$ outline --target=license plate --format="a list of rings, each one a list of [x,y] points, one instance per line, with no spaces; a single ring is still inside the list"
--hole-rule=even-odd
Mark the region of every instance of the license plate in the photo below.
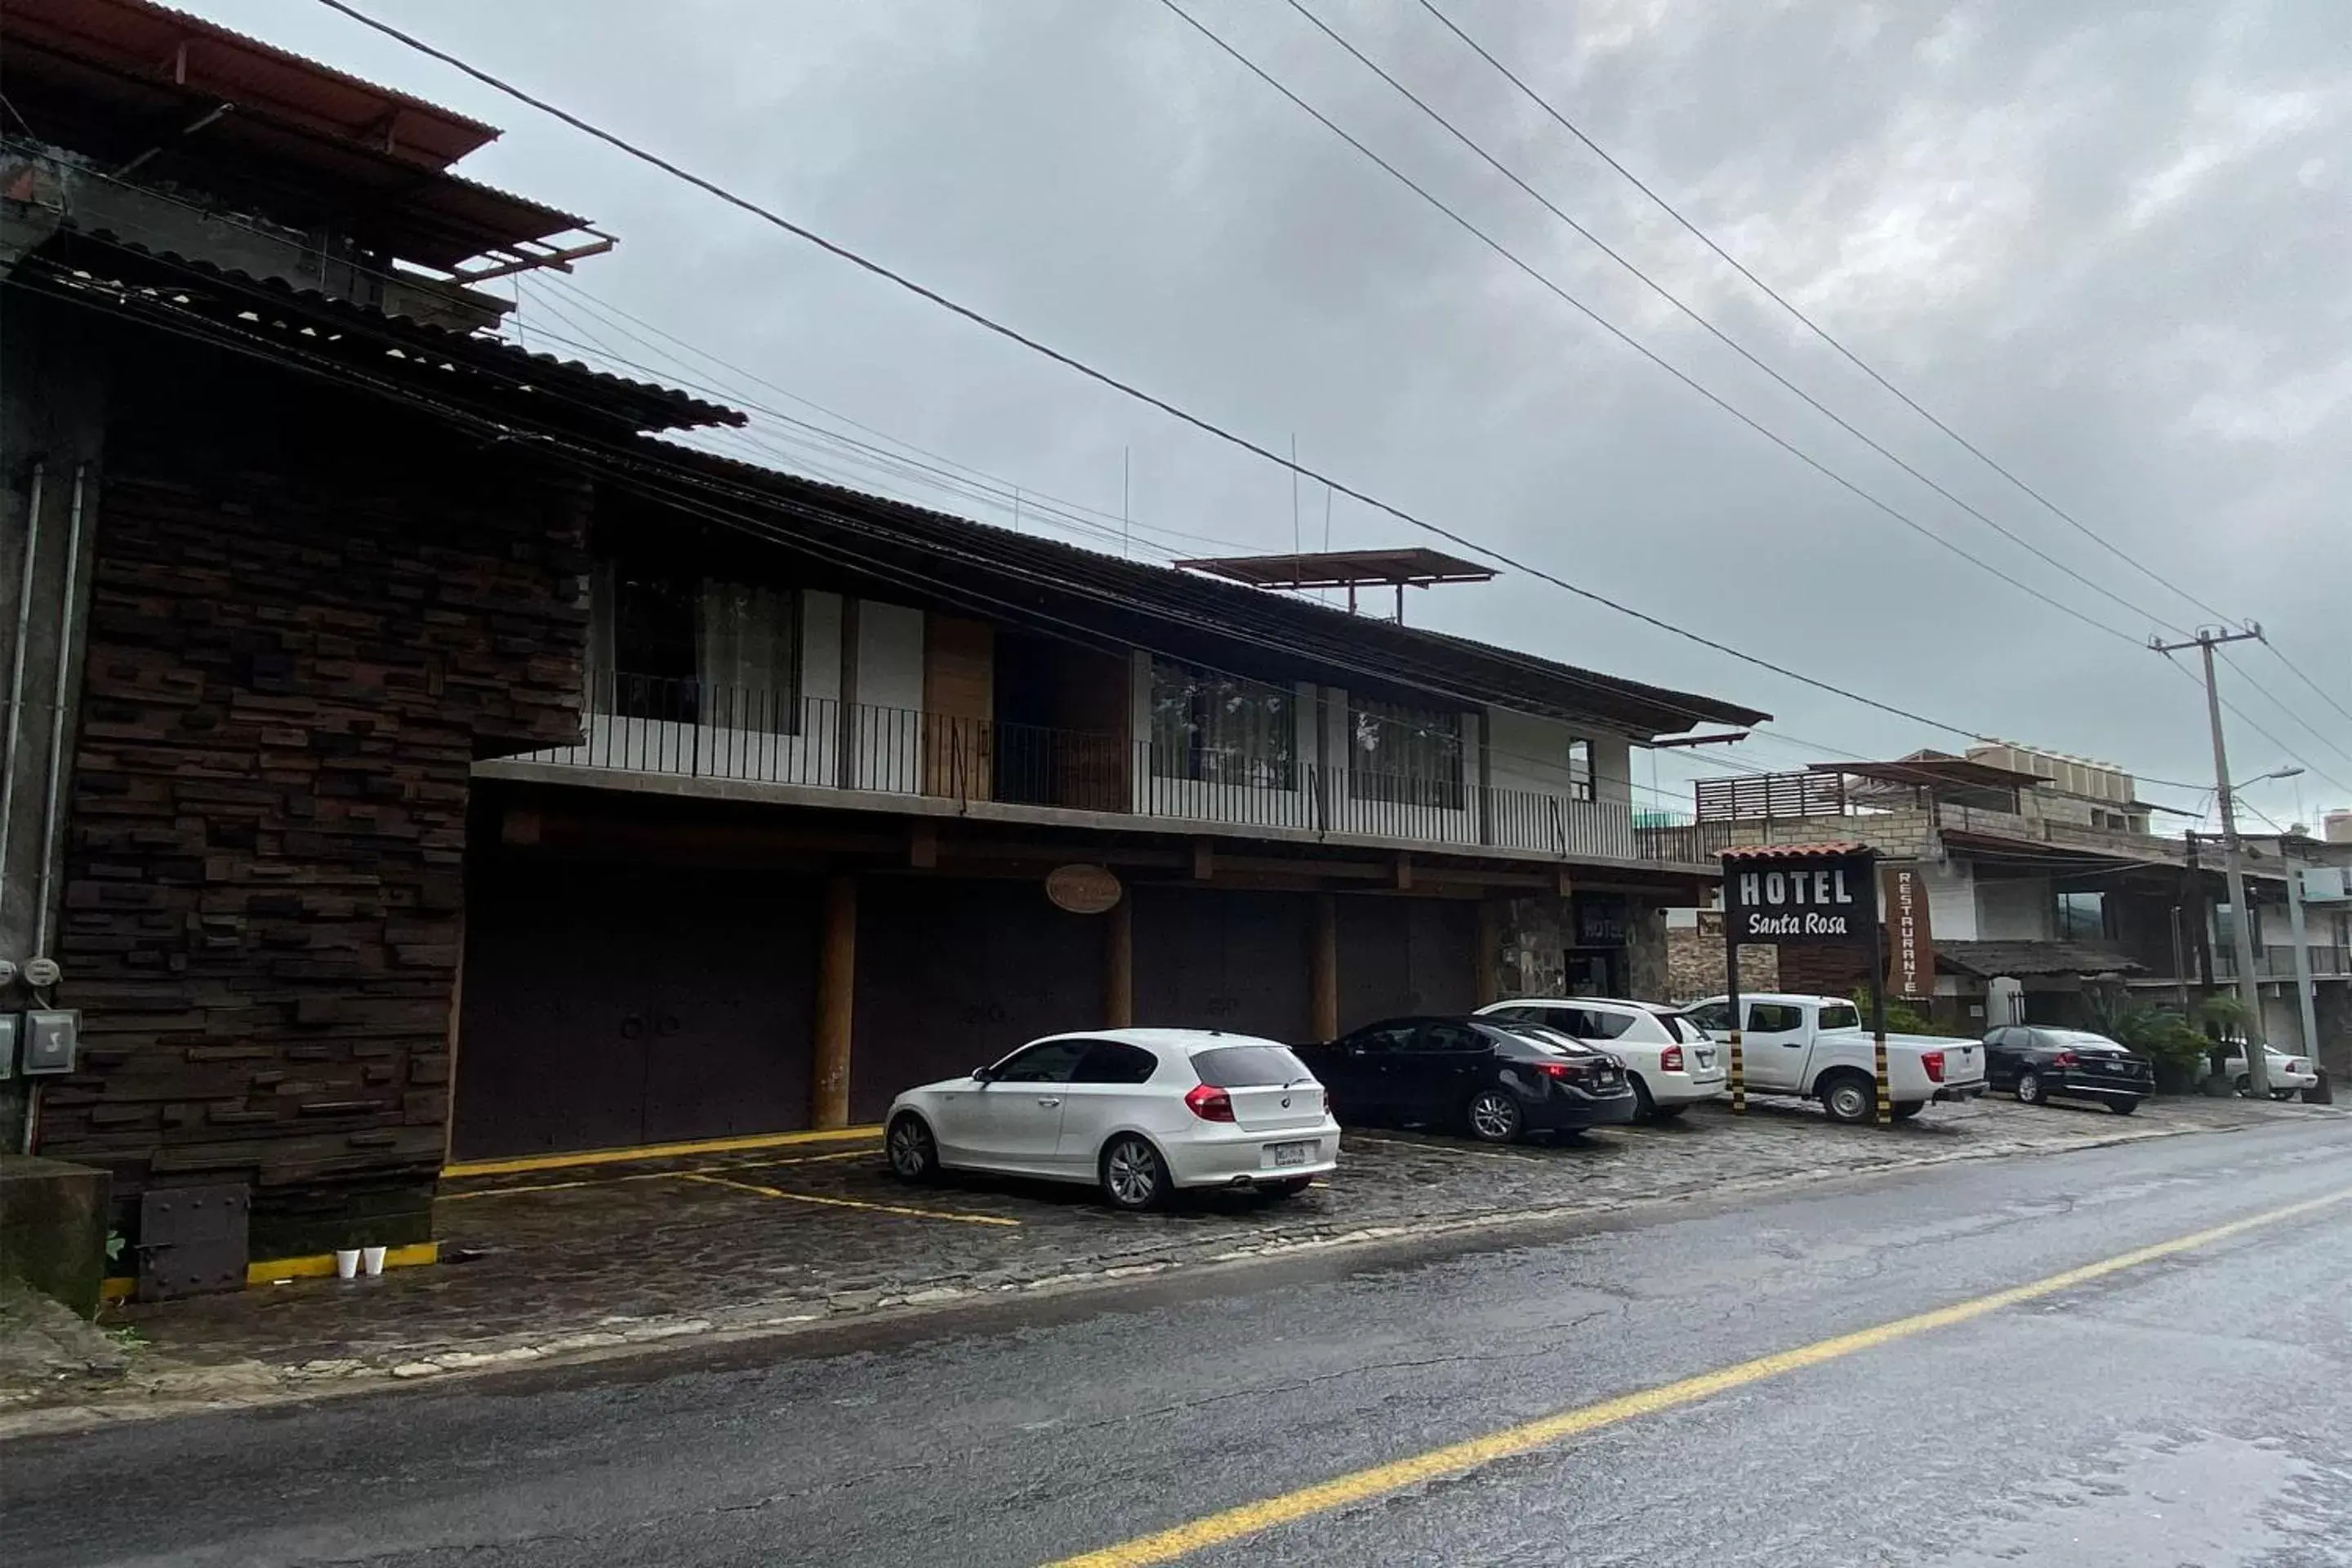
[[[1316,1142],[1297,1142],[1274,1144],[1270,1146],[1273,1164],[1276,1167],[1299,1166],[1307,1164],[1318,1146]]]
[[[1694,1053],[1695,1059],[1702,1068],[1713,1066],[1715,1057],[1712,1051],[1701,1050]]]

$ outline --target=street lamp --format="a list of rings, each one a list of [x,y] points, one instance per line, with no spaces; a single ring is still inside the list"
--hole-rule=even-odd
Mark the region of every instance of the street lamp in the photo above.
[[[2298,765],[2285,765],[2241,784],[2232,785],[2231,790],[2234,794],[2243,790],[2254,784],[2299,776],[2305,773],[2305,769]]]

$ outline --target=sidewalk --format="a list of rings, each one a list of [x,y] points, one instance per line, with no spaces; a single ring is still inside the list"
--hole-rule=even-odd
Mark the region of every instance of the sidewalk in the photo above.
[[[129,1348],[121,1368],[77,1373],[67,1352],[30,1376],[0,1357],[0,1436],[167,1411],[240,1405],[708,1336],[774,1332],[881,1310],[929,1308],[1010,1292],[1056,1289],[1234,1259],[1468,1230],[1866,1173],[2340,1115],[2333,1109],[2181,1099],[2150,1103],[2137,1116],[1990,1100],[1931,1109],[1916,1121],[1886,1130],[1832,1126],[1813,1107],[1757,1101],[1744,1121],[1711,1105],[1668,1127],[1612,1130],[1567,1142],[1495,1149],[1412,1132],[1349,1133],[1336,1176],[1287,1204],[1219,1193],[1153,1215],[1116,1215],[1082,1189],[984,1180],[909,1189],[888,1177],[871,1142],[720,1159],[675,1159],[447,1182],[438,1209],[444,1263],[353,1281],[308,1279],[176,1303],[109,1309],[98,1338]]]

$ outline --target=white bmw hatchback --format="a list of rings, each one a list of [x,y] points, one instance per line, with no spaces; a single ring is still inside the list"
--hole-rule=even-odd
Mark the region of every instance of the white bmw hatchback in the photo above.
[[[885,1126],[890,1168],[902,1179],[923,1182],[945,1171],[987,1172],[1097,1184],[1111,1205],[1132,1211],[1155,1207],[1181,1188],[1253,1188],[1279,1196],[1294,1195],[1336,1167],[1340,1131],[1319,1082],[1285,1045],[1258,1037],[1191,1029],[1121,1028],[1055,1036],[1034,1041],[971,1075],[906,1090],[893,1102]]]

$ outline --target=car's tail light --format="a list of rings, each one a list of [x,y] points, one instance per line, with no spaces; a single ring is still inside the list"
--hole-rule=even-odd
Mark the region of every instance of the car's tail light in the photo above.
[[[1684,1070],[1685,1060],[1683,1048],[1678,1045],[1666,1047],[1661,1053],[1661,1070],[1666,1072],[1676,1072]]]
[[[1924,1050],[1920,1057],[1921,1065],[1929,1081],[1935,1083],[1941,1083],[1944,1078],[1945,1063],[1945,1054],[1942,1050]]]
[[[1538,1071],[1549,1077],[1563,1080],[1583,1077],[1587,1069],[1585,1064],[1554,1061],[1543,1061],[1533,1064]]]
[[[2073,1049],[2061,1049],[2053,1057],[2050,1065],[2055,1068],[2072,1068],[2079,1065],[2079,1058]]]
[[[1224,1089],[1203,1083],[1194,1086],[1184,1097],[1184,1103],[1196,1117],[1208,1121],[1231,1123],[1236,1121],[1230,1095]]]
[[[2284,1064],[2284,1071],[2293,1074],[2304,1074],[2309,1070],[2308,1064],[2301,1058],[2291,1058]]]

